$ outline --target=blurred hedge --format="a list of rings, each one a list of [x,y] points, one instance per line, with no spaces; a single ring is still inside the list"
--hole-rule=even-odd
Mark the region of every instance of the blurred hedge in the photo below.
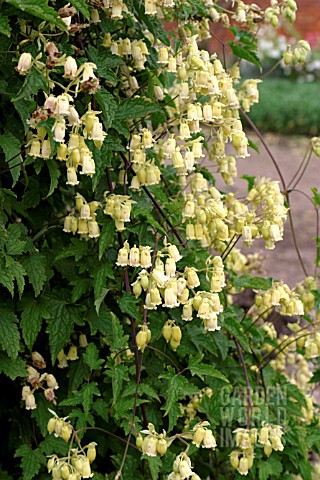
[[[264,80],[259,86],[260,96],[260,102],[251,108],[250,116],[260,130],[267,132],[277,132],[283,134],[290,134],[314,136],[320,135],[320,81],[311,82],[298,82],[293,80],[269,78]]]

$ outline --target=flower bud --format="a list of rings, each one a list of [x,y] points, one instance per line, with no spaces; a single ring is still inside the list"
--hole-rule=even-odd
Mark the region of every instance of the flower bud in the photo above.
[[[157,444],[156,449],[160,456],[162,456],[166,453],[167,449],[167,443],[165,439],[162,438],[157,440]]]
[[[32,55],[29,53],[25,52],[23,53],[22,53],[19,59],[16,69],[20,74],[26,74],[29,69],[30,69],[32,62]]]

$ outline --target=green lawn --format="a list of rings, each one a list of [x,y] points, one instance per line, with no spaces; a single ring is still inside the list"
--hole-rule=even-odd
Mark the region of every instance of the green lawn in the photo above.
[[[260,97],[260,103],[251,108],[250,116],[260,130],[265,131],[272,131],[284,134],[291,134],[315,136],[320,135],[320,81],[303,83],[286,79],[266,79],[259,85]]]

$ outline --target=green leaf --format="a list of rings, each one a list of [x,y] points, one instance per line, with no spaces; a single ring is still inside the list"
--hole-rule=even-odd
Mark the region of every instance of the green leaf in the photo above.
[[[164,416],[168,415],[171,409],[178,400],[183,400],[189,395],[193,395],[198,393],[199,389],[192,384],[189,380],[182,375],[177,376],[175,371],[170,365],[168,368],[168,372],[160,377],[168,380],[168,383],[165,389],[166,395],[166,401],[164,407],[161,409],[165,410]]]
[[[149,114],[155,112],[159,112],[159,108],[157,104],[153,103],[142,98],[125,99],[125,100],[121,102],[115,114],[115,119],[123,121],[124,120],[142,118],[146,117]]]
[[[10,271],[14,277],[17,283],[19,295],[20,299],[22,295],[22,292],[23,294],[25,284],[24,275],[26,275],[26,272],[22,265],[18,262],[12,259],[12,257],[7,256],[6,259],[7,266],[10,268]]]
[[[267,460],[259,462],[259,480],[268,480],[269,477],[274,478],[278,478],[282,472],[283,468],[281,462],[278,457],[276,457],[273,453]]]
[[[50,176],[51,181],[50,182],[50,186],[49,191],[46,197],[47,199],[50,195],[51,196],[58,184],[58,180],[61,174],[56,161],[52,159],[49,159],[45,161],[48,168]]]
[[[109,52],[103,47],[97,48],[92,47],[94,46],[88,46],[88,54],[90,61],[96,64],[98,73],[100,77],[105,78],[109,82],[114,85],[117,83],[117,77],[111,69],[123,64],[123,60],[120,57]]]
[[[43,254],[37,253],[32,254],[24,257],[20,260],[27,273],[30,282],[35,292],[35,296],[38,296],[42,290],[47,279],[46,274],[46,258]]]
[[[45,0],[5,0],[10,4],[14,6],[18,9],[31,15],[37,17],[50,23],[58,27],[62,30],[66,31],[67,27],[58,15],[57,11],[51,7],[48,6],[48,2]]]
[[[256,178],[255,176],[243,175],[239,178],[246,180],[247,180],[248,184],[248,192],[251,191],[254,185],[255,179]]]
[[[71,245],[63,250],[56,258],[55,260],[57,261],[70,257],[75,257],[75,261],[77,262],[82,259],[82,258],[88,254],[88,242],[85,242],[87,241],[76,238],[72,238],[71,241]]]
[[[0,373],[4,373],[7,376],[12,380],[14,380],[18,377],[23,377],[23,379],[26,375],[26,364],[22,358],[18,357],[14,360],[7,355],[3,352],[0,352]]]
[[[253,140],[248,138],[248,146],[254,150],[259,154],[260,153],[259,150],[258,146],[253,142]]]
[[[112,390],[113,394],[112,405],[116,404],[119,398],[122,391],[123,383],[125,381],[129,381],[128,368],[126,365],[122,364],[117,364],[119,365],[114,365],[110,367],[110,371],[105,372],[112,378]]]
[[[22,457],[21,465],[23,476],[22,475],[23,480],[32,480],[39,473],[41,466],[46,465],[46,458],[41,452],[39,448],[35,449],[31,449],[29,445],[24,444],[16,450],[15,457]]]
[[[98,266],[93,275],[94,279],[94,295],[95,299],[98,299],[101,295],[102,291],[106,286],[106,282],[107,278],[112,279],[114,279],[114,276],[112,268],[110,264],[108,263],[103,263],[105,264],[98,265]]]
[[[98,388],[98,384],[95,382],[91,382],[93,383],[88,383],[83,386],[81,391],[82,395],[83,401],[82,403],[85,415],[88,416],[91,407],[93,403],[93,397],[96,396],[100,396],[100,392]]]
[[[98,316],[99,314],[99,313],[101,306],[102,305],[104,300],[106,296],[110,290],[106,288],[102,288],[100,296],[94,301],[95,308]]]
[[[126,347],[128,343],[129,336],[124,334],[124,331],[119,319],[115,315],[114,313],[109,311],[104,307],[102,307],[100,313],[99,318],[100,322],[98,327],[101,332],[105,335],[105,341],[109,346],[112,352],[116,352]]]
[[[272,285],[272,279],[268,278],[254,277],[248,274],[245,274],[245,275],[233,277],[230,280],[232,284],[236,289],[249,288],[259,290],[268,290]]]
[[[17,95],[12,99],[13,103],[21,99],[27,99],[31,95],[36,95],[39,90],[44,90],[42,91],[47,92],[47,81],[37,70],[33,70],[28,73],[22,86]]]
[[[11,29],[8,17],[0,14],[0,34],[10,37]]]
[[[0,346],[8,355],[13,360],[17,357],[19,349],[20,336],[17,324],[18,319],[14,312],[5,307],[0,307]]]
[[[252,50],[252,46],[242,46],[233,42],[228,42],[228,43],[232,50],[233,54],[240,58],[244,59],[249,62],[252,63],[257,66],[260,70],[261,73],[262,69],[261,63],[257,55],[253,49]]]
[[[32,350],[35,341],[41,329],[43,319],[50,319],[50,313],[46,304],[43,299],[39,298],[36,302],[33,298],[29,298],[28,302],[22,312],[20,325],[22,330],[22,336],[26,344],[30,351]]]
[[[68,341],[73,330],[74,324],[78,324],[82,322],[76,307],[68,305],[62,300],[55,300],[49,300],[51,311],[51,317],[48,321],[48,327],[49,339],[52,363],[54,363],[59,352]]]
[[[13,180],[13,186],[15,185],[19,178],[21,167],[20,163],[21,163],[20,153],[21,151],[21,146],[20,142],[10,131],[6,131],[3,135],[0,136],[0,145],[4,152],[6,161],[8,164]]]
[[[188,366],[191,372],[192,376],[196,375],[200,377],[204,382],[204,377],[207,376],[218,378],[229,384],[229,380],[220,372],[211,365],[206,364],[202,364],[201,362],[205,354],[198,354],[195,356],[190,356]]]
[[[4,287],[8,289],[12,296],[14,295],[14,276],[9,267],[6,264],[4,256],[3,258],[0,258],[0,282]]]
[[[73,397],[69,397],[60,403],[60,406],[71,406],[82,405],[85,413],[85,416],[88,417],[90,409],[93,403],[93,396],[100,396],[100,392],[98,388],[98,384],[95,382],[90,383],[85,383],[82,387],[80,391],[75,393]]]
[[[138,311],[137,305],[138,301],[130,292],[125,292],[122,296],[120,300],[118,300],[118,302],[121,312],[129,315],[135,319],[136,320],[140,320],[141,316]]]
[[[114,238],[115,230],[114,220],[110,220],[107,224],[103,226],[100,237],[99,238],[99,261],[100,261],[106,249],[111,245]]]
[[[250,343],[249,343],[247,338],[243,332],[242,327],[238,321],[234,318],[230,316],[226,316],[222,328],[228,332],[235,338],[239,341],[244,350],[248,352],[251,352]]]
[[[313,194],[312,200],[316,208],[320,206],[320,193],[317,188],[313,187],[315,188],[311,188],[311,190]]]
[[[85,0],[70,0],[70,2],[83,16],[89,20],[90,19],[90,15],[89,11],[88,6]]]
[[[88,365],[91,370],[96,370],[100,368],[105,361],[106,360],[100,359],[99,358],[99,351],[95,344],[91,343],[86,347],[86,351],[83,357],[84,362]]]
[[[162,465],[162,461],[160,457],[159,456],[153,457],[151,457],[146,455],[141,458],[143,458],[147,460],[149,465],[149,469],[151,474],[152,480],[158,480],[159,476],[159,473]]]
[[[95,98],[101,109],[103,117],[105,128],[109,129],[113,122],[114,117],[118,107],[113,95],[103,88],[101,88],[95,93]]]

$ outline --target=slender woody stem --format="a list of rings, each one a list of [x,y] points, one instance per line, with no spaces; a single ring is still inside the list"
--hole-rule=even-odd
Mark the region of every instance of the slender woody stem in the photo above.
[[[251,416],[252,403],[251,390],[248,374],[246,366],[241,349],[240,345],[237,339],[235,338],[234,337],[234,342],[235,342],[240,359],[244,373],[245,377],[246,386],[248,398],[247,415],[247,423],[246,428],[248,429],[250,428]]]

